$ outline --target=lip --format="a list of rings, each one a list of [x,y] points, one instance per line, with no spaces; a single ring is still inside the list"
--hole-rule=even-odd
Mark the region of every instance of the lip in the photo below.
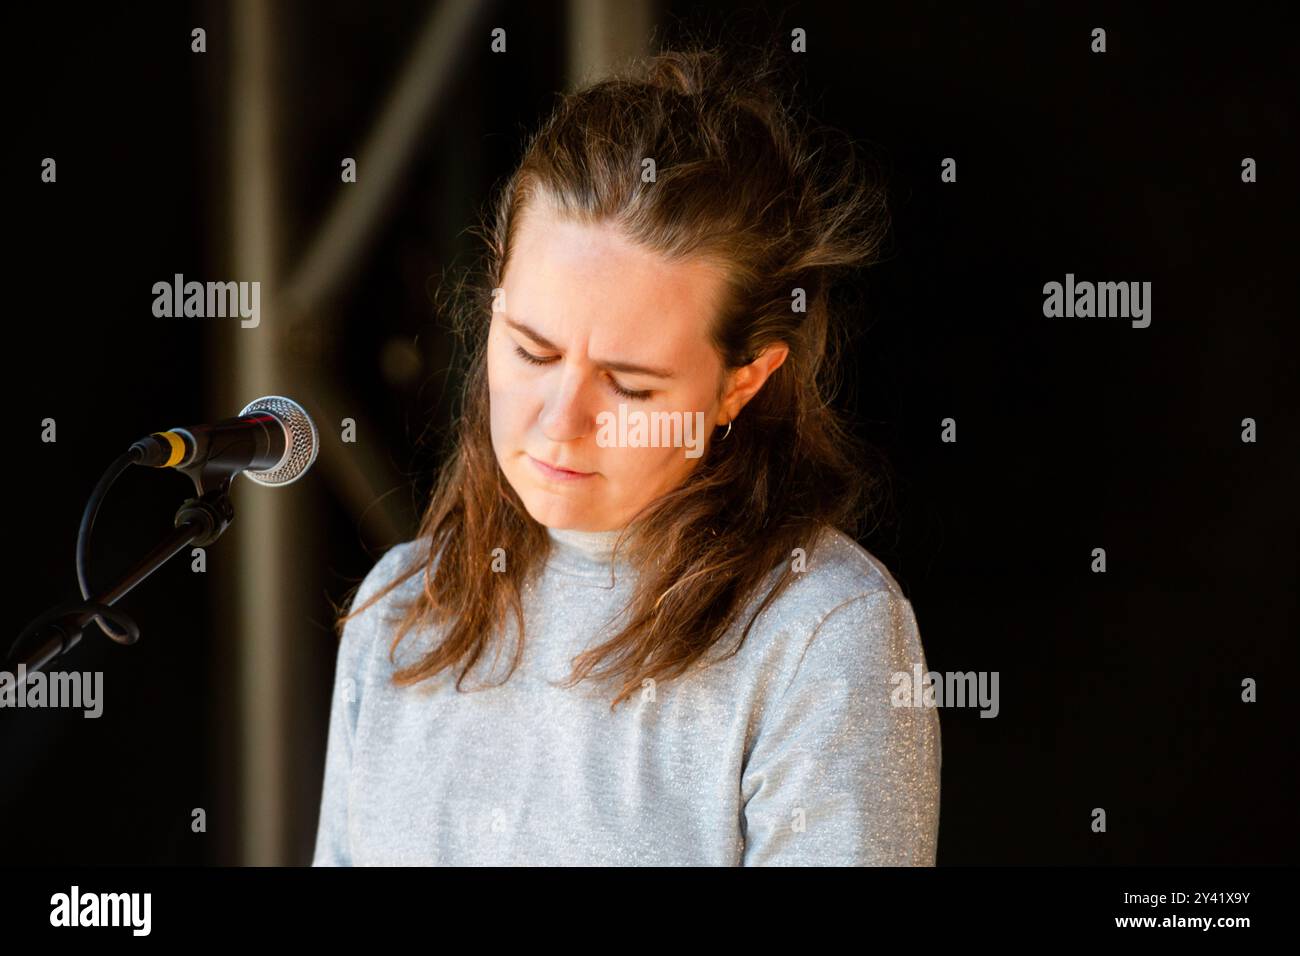
[[[546,478],[558,481],[574,481],[591,477],[596,473],[582,472],[557,468],[538,460],[530,455],[526,455],[537,470]]]

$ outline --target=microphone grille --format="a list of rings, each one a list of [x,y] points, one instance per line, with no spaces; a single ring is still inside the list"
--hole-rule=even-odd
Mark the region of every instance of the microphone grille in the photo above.
[[[266,396],[251,403],[239,413],[241,417],[257,412],[270,413],[280,420],[286,430],[286,450],[284,456],[273,468],[260,471],[246,470],[242,474],[256,483],[269,486],[279,486],[293,482],[303,475],[316,459],[319,443],[316,427],[308,414],[298,403],[282,396]]]

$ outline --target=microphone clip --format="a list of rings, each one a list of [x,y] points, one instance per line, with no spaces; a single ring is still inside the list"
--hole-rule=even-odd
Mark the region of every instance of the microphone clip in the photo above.
[[[174,527],[178,528],[189,522],[196,526],[195,536],[189,544],[205,547],[215,542],[228,527],[234,516],[233,507],[228,495],[229,481],[227,480],[219,486],[183,503],[174,517]],[[194,475],[196,486],[200,480]]]

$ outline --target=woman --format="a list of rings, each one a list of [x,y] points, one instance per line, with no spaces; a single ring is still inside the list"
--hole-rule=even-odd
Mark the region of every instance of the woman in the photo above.
[[[889,572],[850,536],[862,517],[869,484],[849,436],[829,406],[832,319],[826,295],[833,275],[871,259],[887,226],[881,188],[860,178],[854,158],[818,151],[773,89],[768,65],[742,70],[714,52],[662,53],[629,72],[562,98],[502,191],[487,238],[487,277],[468,310],[471,364],[454,444],[416,539],[389,550],[362,583],[343,624],[314,864],[703,864],[934,864],[938,824],[940,735],[934,709],[895,705],[898,676],[927,671],[913,610]]]

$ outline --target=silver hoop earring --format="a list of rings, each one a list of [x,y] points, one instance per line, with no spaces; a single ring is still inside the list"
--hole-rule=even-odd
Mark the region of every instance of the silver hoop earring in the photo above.
[[[732,427],[732,422],[734,419],[728,421],[727,426],[727,430],[724,434],[719,440],[724,440],[730,435]]]

